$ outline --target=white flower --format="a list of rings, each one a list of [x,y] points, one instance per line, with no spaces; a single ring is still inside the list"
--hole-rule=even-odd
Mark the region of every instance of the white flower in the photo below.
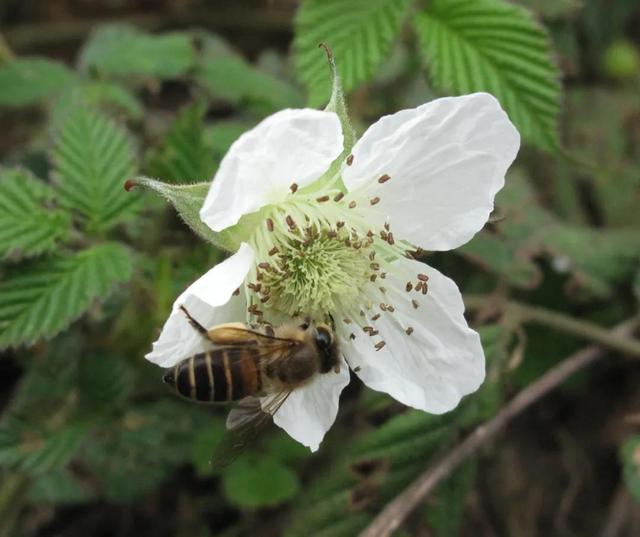
[[[427,250],[448,250],[468,242],[483,226],[492,210],[494,197],[504,183],[504,177],[519,148],[519,135],[494,97],[484,92],[455,98],[444,98],[384,117],[367,130],[335,173],[325,173],[344,150],[341,124],[336,113],[305,109],[280,111],[237,139],[223,160],[199,216],[214,231],[219,232],[240,222],[251,212],[253,229],[237,252],[196,281],[176,300],[172,313],[147,359],[167,368],[203,349],[205,344],[178,308],[182,304],[205,326],[232,321],[273,321],[305,313],[320,321],[332,314],[343,354],[349,365],[369,387],[388,393],[403,404],[435,414],[452,410],[463,396],[476,390],[485,378],[485,363],[479,336],[465,323],[462,298],[455,283],[434,269],[407,255],[418,247]],[[319,375],[309,384],[294,391],[274,417],[275,422],[297,440],[315,451],[337,415],[339,395],[350,379],[346,363],[339,371]]]

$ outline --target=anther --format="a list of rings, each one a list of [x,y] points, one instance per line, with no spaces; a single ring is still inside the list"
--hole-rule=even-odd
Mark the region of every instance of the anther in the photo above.
[[[395,308],[391,305],[387,305],[387,311],[392,313],[395,312]]]
[[[371,326],[364,326],[362,328],[364,332],[368,333],[374,330],[375,329]]]
[[[336,223],[337,229],[341,229],[345,224],[345,222],[343,221],[339,221],[337,222]]]
[[[426,282],[430,279],[429,278],[426,274],[420,273],[417,276],[417,278],[421,281]]]
[[[387,240],[387,241],[389,245],[393,245],[395,242],[393,235],[394,234],[390,232],[388,235]]]
[[[369,254],[369,258],[372,262],[374,259],[376,254],[375,250],[372,250]]]
[[[274,229],[274,223],[272,219],[271,218],[267,218],[265,222],[266,222],[266,226],[268,231],[272,232]]]
[[[424,284],[424,282],[420,281],[419,280],[415,286],[415,288],[416,292],[420,292]]]
[[[350,339],[353,340],[357,339],[356,338],[356,335],[353,333],[350,334]]]
[[[371,199],[370,198],[370,203],[372,206],[378,204],[380,200],[380,197],[377,196]]]
[[[406,287],[405,285],[406,292],[410,292],[413,288],[413,286],[411,282],[407,282]]]
[[[369,336],[373,337],[374,336],[378,335],[379,333],[379,331],[377,330],[372,330],[369,332]]]
[[[417,301],[414,299],[412,299],[412,304],[414,308],[414,309],[418,309],[419,305],[418,301]]]
[[[428,285],[425,283],[423,283],[422,290],[422,294],[425,295],[428,293]]]
[[[279,251],[277,247],[278,246],[274,246],[270,251],[269,249],[268,255],[271,256],[275,255]]]
[[[262,262],[258,264],[258,267],[264,270],[266,270],[270,268],[272,266],[267,262]]]
[[[382,349],[386,344],[385,341],[381,341],[377,343],[376,342],[375,347],[376,351],[378,351]]]
[[[331,230],[327,232],[327,237],[331,239],[333,239],[337,237],[337,232],[333,230]]]
[[[296,224],[292,217],[289,215],[287,215],[286,218],[286,222],[291,230],[293,230],[296,228]]]
[[[346,318],[345,319],[344,317],[343,322],[347,324],[351,324],[353,322],[350,319]]]
[[[240,292],[240,288],[236,288],[233,293],[233,296],[238,296]]]
[[[353,162],[354,158],[353,154],[350,154],[346,159],[346,164],[349,166],[351,166]]]
[[[370,267],[372,270],[376,270],[376,271],[380,269],[380,267],[379,263],[373,262],[371,264],[370,262]]]
[[[385,222],[384,227],[386,231],[389,231],[390,230],[390,226],[388,222]]]
[[[355,201],[351,201],[348,206],[348,208],[352,209],[356,207],[356,203]]]
[[[362,310],[360,310],[360,316],[365,317],[365,312]]]
[[[378,178],[378,183],[382,184],[389,180],[391,178],[389,175],[385,174]]]
[[[412,334],[414,330],[413,327],[408,327],[405,331],[405,332],[407,335],[411,335]]]
[[[292,193],[292,194],[296,192],[298,190],[298,186],[295,182],[290,185],[290,189]]]
[[[260,299],[261,303],[265,303],[270,299],[270,295],[266,295],[264,296]]]
[[[334,202],[339,202],[344,197],[344,193],[341,192],[337,194],[336,195],[333,199]]]
[[[329,201],[330,197],[331,196],[326,195],[316,198],[316,201],[320,203],[326,202]]]
[[[377,275],[376,274],[372,274],[370,277],[370,281],[373,282],[375,282],[377,278]]]
[[[379,306],[382,311],[387,311],[387,305],[383,303],[380,303]]]
[[[387,274],[386,272],[382,272],[381,274],[380,272],[380,277],[383,279],[385,279]]]
[[[373,231],[369,230],[367,233],[367,237],[372,238],[374,237],[374,235]]]
[[[379,290],[383,293],[386,293],[386,288],[381,286],[380,288],[379,286]]]

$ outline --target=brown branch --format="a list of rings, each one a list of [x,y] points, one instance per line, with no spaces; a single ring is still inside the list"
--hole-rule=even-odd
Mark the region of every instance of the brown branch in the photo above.
[[[640,341],[631,337],[624,336],[590,322],[577,319],[565,314],[547,309],[489,295],[465,295],[464,300],[468,310],[480,310],[484,308],[494,308],[514,317],[518,320],[525,323],[529,322],[539,324],[569,334],[573,335],[612,349],[633,357],[640,358]]]
[[[597,345],[591,345],[570,356],[525,388],[508,403],[490,420],[479,426],[456,447],[422,474],[390,503],[384,509],[360,535],[360,537],[386,537],[399,527],[406,518],[435,488],[440,482],[446,478],[468,457],[509,424],[511,420],[552,390],[559,386],[573,374],[591,364],[603,355],[603,349]],[[615,327],[611,332],[617,336],[630,336],[639,324],[640,319],[634,318]]]

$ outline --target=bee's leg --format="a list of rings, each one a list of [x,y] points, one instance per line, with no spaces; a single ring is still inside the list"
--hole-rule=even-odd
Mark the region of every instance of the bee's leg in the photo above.
[[[187,318],[188,322],[205,338],[209,339],[208,333],[207,329],[202,326],[198,321],[193,318],[187,310],[184,305],[180,305],[179,307],[183,312]]]

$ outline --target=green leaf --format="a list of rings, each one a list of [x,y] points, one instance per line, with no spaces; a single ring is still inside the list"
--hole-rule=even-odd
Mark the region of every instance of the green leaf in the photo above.
[[[6,276],[0,284],[0,296],[4,297],[0,305],[0,348],[32,343],[41,338],[50,338],[62,330],[86,311],[95,300],[104,298],[116,283],[125,281],[130,278],[133,266],[131,255],[127,249],[116,243],[105,243],[87,249],[69,257],[60,256],[44,259],[22,267],[19,272]]]
[[[0,429],[0,465],[6,465],[33,474],[41,474],[55,468],[63,466],[73,457],[86,435],[88,428],[86,423],[68,423],[59,429],[51,430],[38,430],[33,423],[15,420],[11,420],[8,424],[3,425]]]
[[[22,258],[34,256],[53,250],[59,242],[67,238],[71,229],[71,221],[68,214],[51,206],[55,198],[55,191],[26,170],[18,168],[0,168],[0,258]]]
[[[551,51],[548,36],[544,28],[537,24],[526,10],[499,0],[433,0],[414,20],[414,26],[420,42],[420,48],[426,59],[433,84],[442,90],[463,94],[479,91],[491,92],[501,103],[524,138],[545,149],[555,149],[558,145],[558,121],[560,90],[558,68],[550,61]]]
[[[539,204],[535,193],[524,176],[516,170],[509,174],[505,187],[496,198],[496,205],[503,218],[493,223],[491,230],[483,231],[461,248],[457,252],[497,274],[513,285],[531,287],[538,284],[541,275],[535,259],[542,254],[546,254],[557,272],[566,273],[571,277],[569,283],[573,290],[581,289],[593,296],[606,297],[611,294],[616,284],[630,281],[640,259],[640,236],[634,228],[620,229],[583,227],[563,222]]]
[[[142,105],[135,95],[119,84],[102,81],[85,81],[69,88],[60,95],[53,108],[51,121],[55,128],[62,124],[73,109],[81,107],[95,108],[110,113],[119,114],[135,120],[140,120],[143,116],[143,109]]]
[[[249,106],[260,115],[267,115],[283,108],[294,107],[300,107],[303,101],[299,92],[291,85],[251,65],[238,55],[237,54],[211,57],[204,55],[195,73],[196,81],[206,89],[211,95],[242,106]]]
[[[28,492],[29,499],[33,502],[40,504],[45,502],[59,504],[75,504],[92,500],[95,495],[87,484],[81,482],[71,474],[69,470],[65,468],[57,468],[37,477],[31,486]]]
[[[456,537],[460,535],[460,530],[463,517],[465,504],[474,483],[477,467],[477,459],[473,458],[464,463],[448,478],[439,485],[435,493],[435,497],[429,504],[427,510],[427,517],[430,526],[434,531],[435,537]]]
[[[275,458],[264,456],[257,458],[252,458],[248,455],[240,458],[225,470],[223,477],[223,486],[225,494],[232,503],[245,508],[253,508],[277,505],[295,496],[300,487],[298,479],[294,472]]]
[[[87,71],[94,71],[104,76],[125,77],[143,77],[174,78],[183,74],[194,65],[196,54],[190,35],[178,32],[152,36],[126,24],[113,24],[100,27],[82,50],[79,61],[80,68]]]
[[[101,353],[84,354],[80,360],[78,371],[78,385],[80,393],[80,407],[85,411],[110,412],[125,402],[133,390],[134,378],[131,368],[120,358],[111,354]]]
[[[68,86],[74,82],[74,73],[62,63],[42,58],[19,58],[0,66],[0,106],[10,106],[17,107],[35,104],[55,96]]]
[[[212,417],[201,407],[184,403],[180,401],[166,399],[142,404],[132,408],[110,427],[105,427],[99,431],[100,436],[85,444],[81,460],[95,476],[100,485],[102,493],[109,501],[120,504],[131,502],[143,495],[151,492],[168,476],[170,471],[177,466],[190,462],[191,449],[195,432],[208,427]]]
[[[77,210],[86,222],[87,230],[91,232],[102,231],[116,224],[128,215],[135,201],[133,197],[127,195],[123,188],[124,182],[135,174],[136,170],[135,156],[131,141],[124,129],[98,112],[83,107],[72,111],[63,123],[56,139],[52,157],[54,162],[54,175],[58,184],[61,201],[67,208]]]
[[[628,489],[632,496],[640,503],[640,435],[635,434],[626,439],[621,448],[621,455],[623,466],[623,476]]]
[[[308,88],[310,106],[318,106],[328,101],[331,93],[331,84],[326,63],[318,48],[319,43],[324,43],[332,49],[335,56],[339,74],[345,90],[347,91],[370,79],[375,70],[389,53],[393,42],[401,26],[409,5],[409,0],[305,0],[298,12],[295,23],[295,39],[294,43],[295,63],[299,78]]]
[[[205,103],[194,103],[183,108],[172,125],[162,145],[152,150],[148,156],[148,168],[151,175],[159,177],[170,182],[182,183],[191,181],[211,179],[216,167],[213,153],[206,143],[204,136],[204,116],[207,110]]]

